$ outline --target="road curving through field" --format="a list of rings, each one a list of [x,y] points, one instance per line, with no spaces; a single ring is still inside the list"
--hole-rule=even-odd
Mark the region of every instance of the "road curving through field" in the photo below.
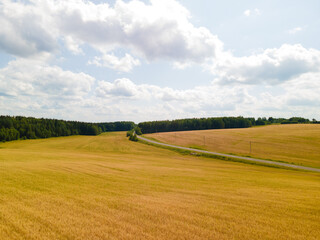
[[[318,172],[320,173],[320,169],[315,168],[296,165],[292,164],[273,161],[254,158],[249,157],[245,157],[233,155],[214,152],[196,149],[185,147],[168,144],[159,142],[142,137],[137,135],[138,139],[143,141],[157,145],[173,148],[178,149],[189,151],[197,153],[207,154],[209,155],[218,156],[235,159],[238,160],[263,164],[267,164],[267,165],[290,168],[301,170],[309,171]]]

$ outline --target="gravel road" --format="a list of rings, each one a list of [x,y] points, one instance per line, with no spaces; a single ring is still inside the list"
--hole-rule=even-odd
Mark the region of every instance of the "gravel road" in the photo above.
[[[270,165],[279,166],[297,169],[303,170],[316,172],[320,172],[320,169],[315,168],[307,167],[291,164],[284,163],[280,162],[266,160],[254,158],[238,156],[227,154],[220,153],[202,150],[173,145],[164,143],[162,143],[145,138],[137,135],[138,139],[154,144],[173,148],[185,150],[197,153],[201,153],[219,156],[225,157],[242,160],[253,162],[266,164]]]

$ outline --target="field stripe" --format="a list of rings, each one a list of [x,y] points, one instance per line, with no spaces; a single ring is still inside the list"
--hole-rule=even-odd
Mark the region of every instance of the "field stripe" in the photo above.
[[[259,163],[277,166],[292,168],[302,170],[317,172],[320,172],[320,169],[308,167],[285,163],[260,159],[247,157],[238,156],[227,154],[220,153],[202,150],[185,147],[162,143],[145,138],[137,135],[138,139],[141,140],[154,144],[163,146],[173,148],[184,150],[201,153],[206,154],[219,156],[236,159],[243,160],[251,162]]]

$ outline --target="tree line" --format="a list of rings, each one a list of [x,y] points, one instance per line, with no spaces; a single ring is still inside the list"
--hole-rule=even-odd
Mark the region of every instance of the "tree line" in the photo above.
[[[233,117],[217,117],[215,118],[200,118],[184,119],[160,121],[152,121],[139,123],[138,126],[144,134],[147,133],[179,131],[199,130],[212,129],[236,128],[246,128],[250,127],[255,124],[255,118]]]
[[[275,118],[271,117],[267,118],[265,117],[256,119],[254,118],[246,118],[239,116],[241,117],[221,117],[203,118],[181,119],[176,120],[154,121],[143,122],[138,124],[138,126],[141,130],[143,134],[149,133],[162,132],[180,131],[199,130],[212,129],[243,128],[247,128],[253,126],[275,124],[286,124],[309,123],[320,123],[314,119],[311,121],[307,119],[299,117],[293,117],[288,119],[284,118]]]
[[[261,118],[259,118],[255,121],[255,125],[261,125],[278,124],[293,124],[310,123],[320,123],[316,119],[312,119],[312,121],[311,121],[308,119],[300,117],[292,117],[288,119],[284,118],[277,118],[269,117],[268,119],[265,117]]]
[[[128,131],[134,128],[135,128],[136,124],[134,122],[128,121],[121,121],[117,122],[111,122],[97,123],[97,125],[100,129],[101,127],[102,132],[120,131]]]
[[[257,125],[280,124],[313,123],[320,123],[314,119],[311,121],[307,119],[299,117],[293,117],[288,119],[282,118],[262,118],[226,117],[198,118],[158,121],[152,121],[139,123],[138,126],[133,122],[127,121],[96,123],[90,123],[74,121],[69,121],[50,119],[16,116],[17,117],[7,116],[0,116],[0,141],[8,141],[22,139],[30,139],[77,135],[97,135],[103,132],[118,131],[129,131],[129,136],[132,135],[133,140],[135,140],[134,134],[177,131],[199,130],[210,129],[239,128],[246,128]]]
[[[64,136],[77,135],[97,135],[102,132],[115,131],[126,131],[134,128],[135,124],[132,122],[123,122],[101,123],[90,123],[74,121],[66,121],[62,120],[38,118],[17,116],[16,117],[8,116],[0,116],[0,142],[9,141],[21,139],[31,139],[44,138]]]

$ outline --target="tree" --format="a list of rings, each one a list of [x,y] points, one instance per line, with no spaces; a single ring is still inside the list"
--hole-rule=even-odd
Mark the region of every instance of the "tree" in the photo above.
[[[142,135],[142,133],[140,127],[139,128],[138,126],[134,128],[135,133],[138,135]]]
[[[129,137],[130,142],[131,141],[133,141],[137,142],[138,140],[137,136],[135,132],[132,132]]]

